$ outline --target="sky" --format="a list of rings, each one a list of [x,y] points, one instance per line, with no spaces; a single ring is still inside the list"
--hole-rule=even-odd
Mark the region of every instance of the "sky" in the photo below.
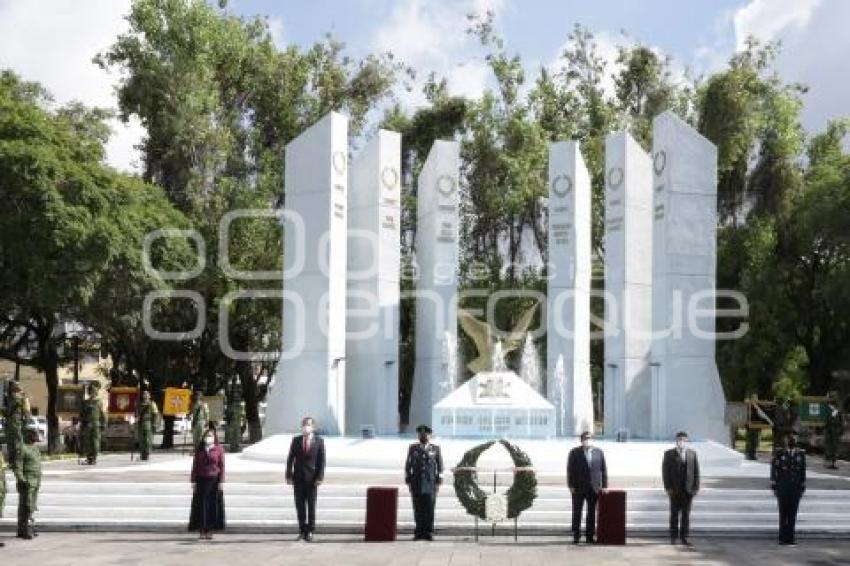
[[[521,55],[529,78],[542,66],[554,68],[575,22],[587,26],[596,36],[600,54],[613,65],[618,45],[639,42],[672,55],[677,73],[706,74],[720,69],[750,34],[764,41],[780,40],[783,48],[776,65],[785,81],[805,83],[810,89],[804,98],[803,124],[810,133],[822,130],[829,119],[850,115],[850,82],[846,75],[850,53],[850,34],[845,29],[850,17],[850,0],[338,0],[230,0],[228,9],[243,16],[267,16],[274,39],[281,46],[293,43],[307,47],[330,33],[346,45],[346,53],[356,57],[388,50],[416,69],[421,81],[431,71],[446,77],[451,93],[477,98],[493,81],[476,41],[465,34],[467,13],[496,12],[496,28],[505,41],[507,51]],[[0,0],[0,68],[11,68],[27,79],[42,82],[60,104],[73,100],[104,107],[116,107],[114,87],[118,77],[94,66],[92,56],[108,47],[115,37],[125,29],[130,0]],[[124,171],[138,171],[139,157],[136,147],[145,130],[136,120],[124,125],[115,119],[107,153],[108,163]],[[401,101],[411,109],[424,102],[421,93],[398,93]]]

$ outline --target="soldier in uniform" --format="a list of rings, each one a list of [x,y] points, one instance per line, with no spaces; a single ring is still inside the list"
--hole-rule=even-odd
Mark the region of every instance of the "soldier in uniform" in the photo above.
[[[786,545],[795,545],[795,523],[800,499],[805,491],[806,471],[805,451],[798,448],[795,435],[790,434],[785,437],[784,447],[775,452],[771,466],[771,486],[778,501],[779,517],[779,543]]]
[[[150,392],[145,390],[142,394],[142,401],[139,407],[138,414],[137,432],[140,454],[142,460],[148,460],[153,447],[153,437],[159,418],[159,412],[155,402],[151,400]]]
[[[208,405],[203,399],[200,391],[194,391],[192,395],[192,405],[190,410],[193,444],[196,449],[200,444],[207,429],[209,422],[209,409]]]
[[[243,402],[239,401],[230,410],[228,426],[229,434],[228,434],[230,443],[229,448],[230,452],[241,452],[241,446],[242,428],[245,422],[245,410]]]
[[[7,448],[10,467],[14,468],[17,457],[23,446],[24,442],[24,430],[30,417],[30,411],[29,402],[22,390],[20,384],[13,381],[10,387],[11,393],[6,405],[5,418],[5,431]]]
[[[18,513],[17,538],[30,539],[36,536],[34,525],[33,514],[37,507],[37,498],[41,480],[41,460],[39,451],[34,444],[37,439],[37,430],[33,428],[27,428],[24,435],[24,443],[17,457],[14,467],[18,497]]]
[[[826,418],[824,430],[824,463],[827,468],[832,469],[837,469],[837,456],[839,443],[844,431],[842,415],[837,406],[834,394],[829,394],[827,401],[827,405]]]
[[[99,397],[100,385],[98,382],[93,382],[88,387],[88,398],[85,400],[81,410],[80,421],[80,429],[82,442],[81,449],[85,456],[87,464],[92,465],[96,464],[98,454],[100,450],[101,442],[101,435],[106,426],[106,418],[101,401]]]
[[[405,466],[405,482],[408,486],[412,499],[414,511],[415,529],[414,540],[433,540],[434,524],[434,514],[437,494],[442,480],[443,464],[439,446],[430,443],[432,431],[428,425],[419,425],[416,430],[419,436],[419,441],[410,445]]]
[[[793,427],[794,417],[789,400],[786,398],[777,400],[776,410],[773,429],[773,441],[774,451],[783,448],[783,439],[793,432]]]

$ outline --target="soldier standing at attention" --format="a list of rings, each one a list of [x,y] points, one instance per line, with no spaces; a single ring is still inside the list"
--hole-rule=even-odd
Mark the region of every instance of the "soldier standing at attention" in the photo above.
[[[18,497],[18,515],[17,538],[30,539],[36,536],[34,525],[33,514],[37,507],[37,497],[41,479],[41,460],[39,450],[34,444],[37,438],[37,431],[32,428],[27,428],[24,435],[24,444],[17,457],[14,468]]]
[[[23,393],[20,384],[13,381],[10,387],[11,393],[6,406],[5,417],[5,431],[7,448],[10,467],[14,468],[17,456],[23,447],[24,441],[24,430],[30,416],[30,411],[29,402]]]
[[[155,402],[151,400],[150,392],[145,390],[142,394],[142,401],[139,407],[137,429],[138,440],[141,460],[148,460],[153,447],[153,437],[159,417],[159,412]]]
[[[415,527],[414,540],[433,540],[436,497],[442,482],[443,463],[439,446],[430,443],[432,431],[428,425],[420,425],[415,429],[419,436],[419,441],[410,445],[405,466],[405,482],[408,486],[412,499],[414,511]]]
[[[98,382],[93,382],[88,387],[88,397],[84,402],[81,412],[80,421],[80,426],[82,442],[82,450],[86,458],[87,464],[92,465],[96,464],[101,444],[101,435],[106,426],[106,418],[101,401],[99,397],[100,385]]]
[[[777,498],[779,513],[779,544],[795,546],[795,523],[800,500],[805,490],[806,471],[805,452],[798,448],[796,438],[792,433],[785,437],[785,446],[777,451],[773,458],[771,466],[771,477],[772,489]]]
[[[209,421],[209,407],[202,397],[201,392],[196,390],[192,395],[192,404],[190,412],[193,442],[193,445],[196,449],[202,441],[203,437],[207,430]]]
[[[241,447],[242,427],[245,421],[245,414],[244,403],[240,401],[236,401],[230,411],[228,426],[229,434],[228,434],[230,443],[229,448],[230,452],[241,452]]]
[[[682,431],[676,434],[676,446],[668,450],[664,453],[662,464],[662,476],[664,488],[668,495],[670,502],[669,534],[671,544],[675,544],[678,537],[685,546],[692,546],[688,538],[689,533],[690,513],[692,501],[698,492],[700,485],[700,474],[697,453],[687,446],[689,438],[686,432]]]
[[[832,469],[837,469],[837,456],[839,443],[844,431],[842,415],[838,409],[835,401],[836,395],[832,392],[827,399],[826,417],[824,431],[824,463],[827,468]]]

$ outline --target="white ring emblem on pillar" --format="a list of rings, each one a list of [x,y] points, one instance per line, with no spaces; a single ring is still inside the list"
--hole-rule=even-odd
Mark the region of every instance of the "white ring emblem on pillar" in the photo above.
[[[607,183],[610,190],[618,189],[622,184],[624,179],[623,169],[619,167],[614,167],[609,170],[607,176]]]
[[[571,192],[573,185],[572,179],[567,174],[559,174],[553,179],[551,187],[554,194],[559,197],[564,197]]]
[[[390,189],[394,189],[397,187],[398,179],[398,173],[395,168],[391,167],[385,167],[381,174],[381,181],[385,188]]]
[[[666,153],[664,150],[660,150],[656,152],[653,158],[653,169],[656,175],[656,176],[660,176],[664,170],[666,166]]]
[[[454,193],[456,188],[456,184],[454,178],[447,174],[443,174],[438,178],[437,183],[437,189],[442,195],[446,196],[450,196]]]
[[[335,151],[332,156],[332,164],[333,168],[337,173],[342,174],[345,172],[346,166],[346,158],[345,154],[341,151]]]

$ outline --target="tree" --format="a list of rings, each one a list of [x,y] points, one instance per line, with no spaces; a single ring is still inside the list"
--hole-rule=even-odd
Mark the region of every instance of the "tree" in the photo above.
[[[0,342],[0,357],[31,366],[45,373],[48,392],[48,443],[51,453],[58,449],[58,421],[56,410],[59,365],[68,358],[64,353],[65,323],[71,321],[104,323],[119,316],[116,302],[100,304],[88,311],[94,300],[103,300],[104,282],[115,277],[126,258],[141,255],[142,241],[133,225],[141,218],[155,218],[155,224],[164,225],[179,221],[159,190],[103,166],[103,144],[108,134],[105,112],[75,104],[52,111],[47,109],[51,97],[37,84],[24,82],[8,70],[0,73],[0,186],[9,206],[0,218]],[[135,270],[124,274],[139,291],[145,278],[138,261]],[[98,310],[103,318],[88,316]]]

